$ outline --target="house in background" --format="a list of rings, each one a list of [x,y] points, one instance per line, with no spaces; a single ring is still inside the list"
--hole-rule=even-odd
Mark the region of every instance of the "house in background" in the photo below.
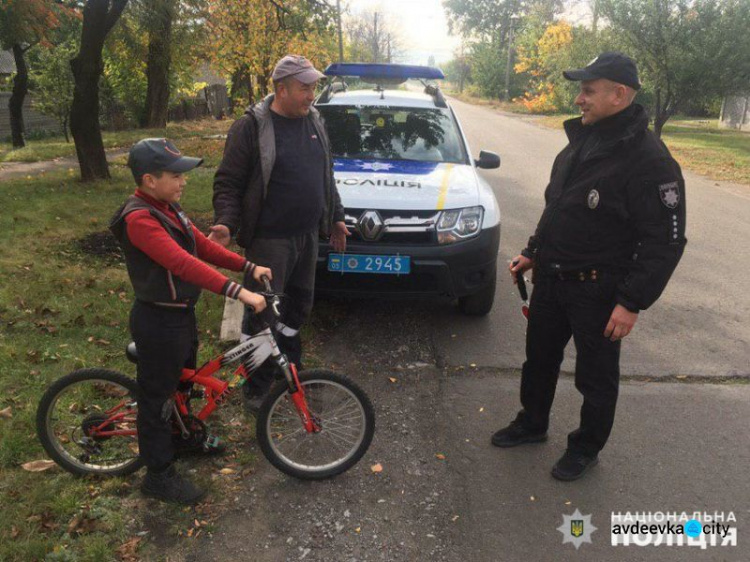
[[[724,98],[722,105],[720,116],[720,126],[726,128],[732,128],[737,130],[750,132],[750,94],[743,96],[728,96]]]
[[[61,126],[55,118],[39,113],[33,109],[33,99],[31,95],[27,95],[24,101],[23,114],[26,135],[33,134],[55,133],[62,134]],[[0,142],[9,142],[11,136],[10,117],[8,106],[11,95],[11,91],[0,91]],[[16,70],[14,58],[11,51],[0,51],[0,81],[5,82]]]

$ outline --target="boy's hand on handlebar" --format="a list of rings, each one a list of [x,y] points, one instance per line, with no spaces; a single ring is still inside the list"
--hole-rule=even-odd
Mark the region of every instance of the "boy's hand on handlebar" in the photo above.
[[[262,277],[265,276],[270,280],[273,278],[271,269],[269,268],[256,265],[252,273],[252,276],[255,281],[262,283]]]
[[[244,304],[252,308],[256,314],[262,312],[266,307],[266,299],[260,295],[243,288],[238,295],[238,299]]]

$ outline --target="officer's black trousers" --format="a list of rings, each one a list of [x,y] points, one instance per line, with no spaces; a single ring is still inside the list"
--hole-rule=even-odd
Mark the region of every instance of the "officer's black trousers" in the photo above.
[[[173,461],[175,452],[172,440],[172,433],[170,400],[177,388],[183,367],[195,369],[198,338],[194,309],[167,308],[136,301],[131,312],[130,321],[131,334],[136,344],[138,355],[137,375],[138,391],[138,412],[137,421],[139,452],[146,466],[152,470],[161,470]]]
[[[615,303],[615,292],[619,276],[601,274],[598,281],[561,280],[554,277],[538,276],[531,299],[526,344],[526,361],[522,367],[521,400],[523,408],[516,419],[529,429],[542,432],[547,430],[564,350],[572,335],[576,348],[575,386],[584,397],[580,415],[580,427],[568,435],[568,449],[593,456],[604,447],[612,429],[618,393],[620,341],[612,342],[603,335]]]

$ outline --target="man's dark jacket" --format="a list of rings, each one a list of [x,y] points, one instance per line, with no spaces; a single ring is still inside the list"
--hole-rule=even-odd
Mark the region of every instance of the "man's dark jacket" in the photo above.
[[[273,94],[251,107],[230,127],[222,161],[215,175],[213,202],[215,224],[226,225],[242,247],[249,248],[262,210],[275,160],[275,138],[270,107],[273,100]],[[325,172],[325,209],[319,225],[319,234],[327,239],[330,235],[333,223],[344,220],[344,212],[333,175],[333,163],[330,151],[330,143],[321,118],[317,110],[311,107],[310,112],[305,118],[311,120],[323,147],[326,159]]]
[[[523,254],[534,259],[537,273],[542,275],[597,268],[624,274],[617,291],[617,302],[632,311],[646,309],[658,299],[682,255],[685,245],[685,187],[680,168],[664,144],[648,128],[648,118],[642,106],[634,104],[625,110],[589,126],[584,126],[579,118],[568,120],[564,124],[569,143],[556,158],[545,194],[546,206],[536,230]]]

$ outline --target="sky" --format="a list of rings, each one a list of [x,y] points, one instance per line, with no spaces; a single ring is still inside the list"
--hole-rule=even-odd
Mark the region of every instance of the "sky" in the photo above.
[[[454,52],[460,45],[460,36],[449,36],[446,16],[441,0],[342,0],[342,8],[348,5],[350,13],[362,10],[377,11],[387,14],[390,19],[397,22],[406,52],[404,59],[398,62],[413,64],[427,64],[430,55],[434,56],[437,64],[451,60]],[[574,23],[579,23],[588,18],[589,10],[587,0],[566,0],[565,18]]]
[[[447,22],[441,0],[346,0],[343,5],[348,5],[352,12],[360,10],[379,11],[387,14],[390,19],[397,22],[406,52],[404,60],[398,62],[416,64],[427,64],[429,56],[433,55],[438,63],[448,61],[453,58],[453,52],[460,44],[460,38],[456,36],[449,36]]]

